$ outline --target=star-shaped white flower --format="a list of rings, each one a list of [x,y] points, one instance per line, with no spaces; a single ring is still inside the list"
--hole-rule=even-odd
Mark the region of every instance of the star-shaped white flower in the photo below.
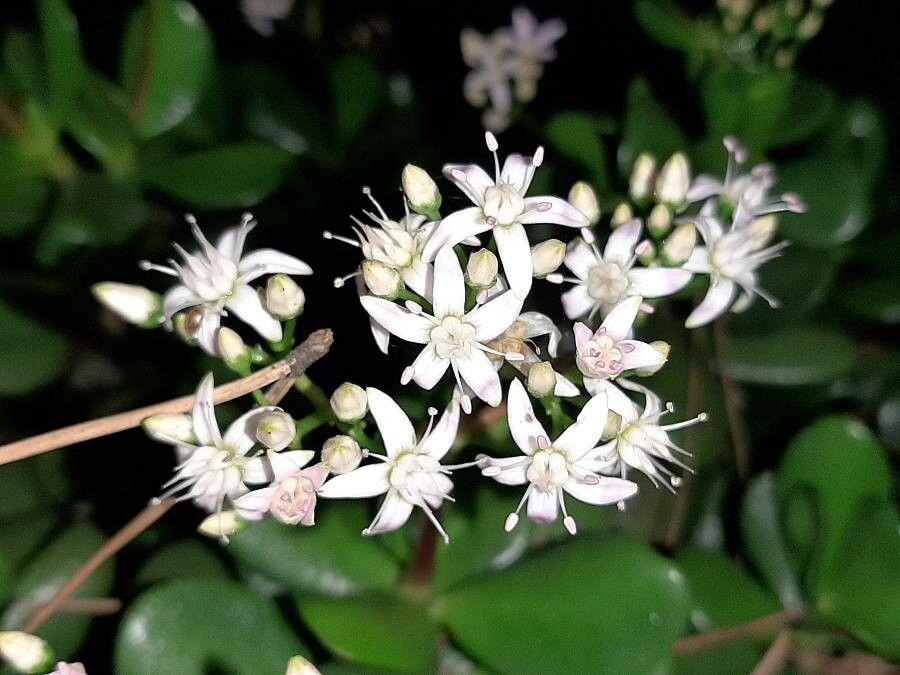
[[[657,488],[662,482],[672,493],[681,481],[664,463],[671,463],[689,472],[694,471],[675,457],[675,453],[689,457],[693,456],[670,440],[668,433],[706,421],[707,413],[701,413],[693,419],[666,425],[659,425],[660,418],[674,410],[670,402],[663,410],[659,397],[646,387],[627,380],[617,380],[619,384],[629,389],[644,394],[645,404],[642,410],[611,381],[597,381],[595,389],[608,397],[610,409],[623,418],[618,432],[614,439],[588,453],[586,460],[594,470],[604,473],[619,473],[624,479],[630,467],[644,473]]]
[[[650,345],[639,340],[631,339],[633,325],[643,301],[641,296],[633,296],[618,304],[607,316],[597,330],[593,331],[583,323],[575,323],[574,328],[576,351],[576,364],[585,377],[585,387],[591,393],[596,393],[593,388],[593,380],[616,378],[624,372],[633,369],[659,367],[665,362],[666,358]]]
[[[639,219],[633,219],[624,223],[612,232],[602,254],[594,243],[588,244],[582,239],[577,239],[571,244],[563,263],[573,272],[576,278],[565,278],[560,275],[549,275],[547,280],[557,282],[567,281],[576,285],[562,295],[563,308],[568,319],[576,319],[588,314],[592,317],[597,311],[606,316],[620,301],[633,296],[655,298],[670,295],[682,289],[691,279],[691,272],[681,268],[655,267],[634,267],[637,257],[636,246],[641,235],[642,225]]]
[[[431,424],[421,439],[417,439],[412,423],[396,402],[380,390],[370,387],[366,391],[370,410],[374,418],[385,448],[386,455],[367,455],[382,460],[377,464],[365,465],[345,474],[333,477],[324,484],[317,494],[324,498],[363,498],[387,494],[370,526],[363,530],[363,535],[374,535],[398,529],[407,521],[414,507],[420,507],[445,540],[450,541],[434,513],[448,497],[454,485],[449,477],[450,467],[443,467],[440,462],[455,441],[459,420],[459,406],[455,399],[450,402],[437,424]],[[438,411],[431,409],[432,423]]]
[[[396,336],[407,341],[426,345],[412,365],[404,370],[401,381],[404,385],[412,380],[425,389],[432,389],[448,368],[452,369],[460,390],[464,381],[480,399],[493,406],[499,405],[503,397],[499,378],[485,352],[494,352],[485,344],[500,334],[513,322],[521,309],[522,301],[513,293],[508,291],[466,313],[464,276],[456,256],[450,247],[443,247],[435,260],[433,303],[434,315],[427,314],[417,305],[408,301],[406,309],[391,301],[371,296],[362,297],[361,302],[373,320]],[[467,413],[471,411],[471,403],[465,395],[461,403]]]
[[[571,426],[552,443],[535,414],[527,393],[520,381],[516,379],[510,385],[508,397],[508,422],[513,439],[525,456],[502,458],[480,457],[481,473],[507,485],[529,484],[517,509],[506,520],[505,529],[510,532],[518,522],[518,514],[527,501],[527,515],[536,522],[554,522],[562,509],[566,529],[573,535],[577,532],[576,522],[567,512],[563,496],[564,492],[583,502],[596,505],[605,505],[623,501],[637,492],[637,485],[627,480],[598,475],[589,462],[584,461],[600,439],[607,420],[607,400],[603,393],[590,399]]]
[[[173,287],[164,295],[163,309],[166,326],[171,330],[173,317],[177,312],[190,308],[199,308],[195,320],[190,327],[201,347],[210,354],[216,354],[216,334],[222,317],[227,310],[251,326],[268,341],[279,341],[282,337],[281,323],[267,311],[257,291],[248,284],[267,274],[309,275],[313,270],[303,261],[272,249],[260,249],[243,255],[243,249],[246,237],[256,224],[248,214],[238,227],[226,230],[216,245],[212,245],[202,233],[193,217],[188,217],[192,231],[202,250],[192,255],[176,243],[174,246],[183,259],[182,264],[170,259],[170,266],[155,265],[143,260],[140,264],[143,269],[159,271],[179,279],[181,283]]]
[[[460,210],[446,217],[440,222],[426,245],[423,255],[425,260],[431,260],[443,246],[453,246],[474,235],[491,230],[511,289],[521,298],[525,299],[531,287],[533,270],[530,246],[524,225],[540,223],[558,224],[578,228],[587,227],[587,217],[563,199],[551,196],[525,197],[537,167],[542,163],[543,148],[539,147],[532,158],[514,154],[508,156],[501,171],[497,152],[498,144],[492,133],[486,132],[487,145],[494,157],[496,175],[493,179],[478,165],[450,164],[444,166],[443,172],[476,206]]]

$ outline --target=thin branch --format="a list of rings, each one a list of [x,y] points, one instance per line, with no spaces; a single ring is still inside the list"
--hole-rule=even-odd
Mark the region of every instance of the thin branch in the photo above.
[[[194,398],[193,394],[168,401],[66,427],[8,444],[0,447],[0,465],[23,459],[46,452],[136,427],[145,419],[154,414],[187,412],[192,408]],[[266,386],[288,375],[295,379],[313,362],[327,353],[333,341],[333,335],[330,329],[323,329],[314,332],[283,359],[244,378],[217,387],[214,391],[214,404],[222,403],[239,397]]]
[[[750,473],[750,446],[749,435],[743,417],[743,398],[741,390],[732,377],[727,366],[726,359],[729,338],[726,321],[724,316],[714,322],[713,331],[718,367],[722,386],[724,403],[731,437],[735,455],[738,475],[741,480],[746,480]]]
[[[59,613],[98,616],[117,614],[121,609],[122,601],[117,598],[106,597],[94,598],[70,597],[62,603],[59,609]],[[13,603],[17,610],[31,613],[47,604],[34,598],[23,598]]]
[[[800,620],[806,613],[801,609],[786,609],[743,623],[694,635],[685,636],[676,641],[672,654],[679,655],[685,655],[754,637],[764,636],[780,630],[791,624]]]
[[[759,662],[750,673],[750,675],[777,675],[782,672],[791,654],[791,645],[792,641],[791,632],[788,628],[783,628]]]

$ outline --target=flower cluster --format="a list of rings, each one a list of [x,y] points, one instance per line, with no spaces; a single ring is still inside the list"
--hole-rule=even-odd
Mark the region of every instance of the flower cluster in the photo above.
[[[464,81],[464,96],[473,107],[485,109],[482,120],[486,129],[502,132],[509,124],[514,99],[525,104],[536,97],[538,82],[543,73],[544,64],[556,59],[554,43],[566,34],[566,24],[559,18],[540,23],[528,9],[519,6],[512,11],[512,25],[498,29],[489,35],[484,35],[471,28],[464,29],[460,34],[461,50],[464,61],[471,69]]]

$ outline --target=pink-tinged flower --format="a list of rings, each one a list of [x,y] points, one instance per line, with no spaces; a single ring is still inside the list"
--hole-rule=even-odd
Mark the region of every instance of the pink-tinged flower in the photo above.
[[[189,308],[197,308],[188,330],[206,352],[216,355],[216,335],[222,316],[227,312],[235,315],[253,328],[263,337],[273,342],[282,339],[282,324],[266,309],[258,292],[249,283],[268,274],[310,275],[313,270],[303,261],[272,249],[261,249],[244,254],[243,250],[246,237],[256,224],[248,214],[239,226],[225,231],[215,246],[207,240],[192,217],[188,218],[193,233],[201,248],[197,253],[189,253],[177,243],[173,245],[183,259],[181,263],[170,260],[170,266],[155,265],[145,261],[140,262],[141,269],[158,271],[180,279],[181,283],[171,288],[163,297],[163,312],[167,328],[172,329],[172,318],[176,313]]]
[[[383,533],[400,528],[408,519],[414,507],[420,507],[445,540],[450,540],[433,513],[448,498],[453,486],[448,474],[451,469],[460,467],[443,467],[440,462],[455,441],[459,420],[459,406],[455,399],[450,402],[438,423],[430,426],[421,439],[417,439],[412,423],[396,402],[380,390],[369,387],[366,391],[370,408],[385,447],[386,455],[368,454],[381,462],[362,466],[348,473],[330,478],[319,491],[319,496],[325,498],[363,498],[387,494],[370,526],[361,532],[366,536]],[[438,411],[431,409],[432,423]]]
[[[651,345],[631,338],[632,327],[643,300],[640,296],[633,296],[619,303],[607,316],[600,327],[594,332],[586,325],[579,322],[574,327],[576,350],[576,364],[586,379],[612,379],[629,370],[643,368],[658,368],[665,363],[665,357]]]
[[[423,256],[427,260],[433,259],[442,247],[455,245],[477,234],[492,231],[505,274],[513,292],[524,300],[531,287],[533,270],[530,246],[524,225],[540,223],[556,224],[579,228],[589,225],[586,216],[562,198],[550,196],[525,197],[537,168],[543,160],[543,147],[538,147],[533,158],[515,154],[508,156],[501,170],[497,153],[498,144],[492,133],[486,132],[487,147],[493,153],[495,164],[495,175],[493,179],[478,165],[452,164],[445,165],[443,172],[476,206],[460,210],[446,217],[440,222],[426,245]]]
[[[597,312],[606,315],[621,301],[634,296],[654,298],[675,294],[691,280],[691,272],[681,268],[653,267],[646,268],[634,267],[640,251],[636,251],[642,228],[640,220],[634,218],[624,223],[612,232],[602,254],[594,243],[588,244],[582,239],[576,239],[570,246],[563,263],[575,274],[575,278],[565,278],[560,275],[549,275],[548,281],[572,283],[576,285],[562,295],[563,308],[568,319],[576,319],[588,314],[592,317]]]
[[[279,453],[269,450],[266,459],[266,472],[271,473],[272,482],[269,486],[251,491],[233,501],[234,506],[239,515],[246,520],[260,520],[269,514],[281,522],[291,525],[311,526],[315,524],[314,517],[317,498],[316,493],[323,485],[329,473],[329,469],[321,463],[305,469],[301,468],[311,459],[312,453],[304,451],[292,451]]]
[[[536,522],[554,522],[561,509],[566,529],[574,535],[577,530],[575,520],[567,512],[563,494],[567,493],[578,500],[595,505],[605,505],[620,502],[637,493],[637,486],[628,480],[599,476],[585,460],[600,439],[607,420],[607,402],[604,393],[590,399],[571,426],[552,442],[534,413],[529,397],[520,381],[516,379],[510,385],[508,397],[508,422],[513,439],[525,456],[502,458],[481,457],[479,462],[483,474],[507,485],[529,485],[516,511],[508,515],[504,528],[510,532],[518,522],[518,514],[527,501],[527,515]]]
[[[47,675],[87,675],[85,668],[82,663],[77,663],[57,662],[54,670]]]
[[[371,296],[363,296],[360,301],[373,320],[392,334],[410,342],[426,345],[412,365],[404,370],[401,381],[404,385],[412,380],[425,389],[432,389],[447,370],[451,368],[461,390],[464,381],[480,399],[493,406],[499,405],[502,395],[499,378],[485,352],[494,352],[485,344],[500,334],[513,322],[521,309],[522,302],[514,293],[506,292],[466,313],[464,276],[456,256],[450,247],[443,247],[435,261],[435,275],[433,295],[433,315],[425,313],[420,306],[408,302],[406,309],[388,300]],[[471,403],[468,396],[463,396],[462,404],[467,413],[471,411]]]

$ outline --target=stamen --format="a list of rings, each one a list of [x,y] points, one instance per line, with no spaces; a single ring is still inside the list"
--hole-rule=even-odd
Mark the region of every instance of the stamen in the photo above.
[[[411,381],[413,377],[415,372],[414,367],[411,365],[405,368],[402,372],[400,380],[401,385],[407,385]]]
[[[549,202],[538,202],[534,208],[539,212],[546,212],[552,208],[552,204]]]
[[[374,197],[371,192],[371,190],[368,186],[364,186],[362,189],[363,194],[367,196],[376,208],[381,216],[385,220],[389,220],[389,219],[385,211]]]
[[[595,243],[596,239],[594,234],[590,228],[586,227],[580,229],[580,234],[582,238],[586,243],[590,245]]]
[[[655,307],[647,303],[642,303],[639,308],[640,311],[647,314],[651,314],[655,313]]]
[[[362,245],[357,241],[347,237],[339,235],[336,235],[329,231],[323,231],[322,235],[324,239],[329,240],[334,240],[342,242],[353,246],[358,248]]]
[[[540,166],[544,159],[544,150],[543,146],[538,146],[533,156],[531,161],[531,165],[536,168]]]
[[[477,294],[475,300],[476,300],[476,304],[481,305],[487,302],[488,298],[488,289],[481,289]]]
[[[419,304],[411,300],[407,300],[404,304],[407,309],[412,313],[417,315],[423,313],[423,307]]]
[[[465,172],[459,169],[455,168],[450,171],[450,172],[454,179],[460,182],[466,182],[467,178]]]
[[[495,184],[499,184],[501,174],[499,160],[497,153],[499,145],[494,134],[489,131],[485,132],[485,139],[488,149],[493,154],[495,166]]]
[[[559,273],[552,273],[545,276],[546,281],[555,284],[560,285],[565,282],[565,277]]]
[[[664,431],[672,431],[692,426],[696,424],[705,422],[709,419],[707,413],[702,412],[694,418],[669,425],[660,426],[659,428]]]
[[[485,221],[488,225],[493,226],[495,225],[497,221],[496,218],[492,216],[488,216],[485,220]]]
[[[678,476],[671,476],[670,478],[670,482],[673,487],[680,487],[682,483],[682,479]]]
[[[506,532],[511,532],[516,526],[519,520],[519,513],[523,507],[527,500],[533,487],[533,484],[529,484],[515,511],[509,514],[505,522],[504,528]]]
[[[444,540],[445,544],[449,544],[450,538],[439,522],[431,510],[424,501],[420,501],[419,506],[425,513],[435,528]]]
[[[245,227],[255,220],[255,218],[253,214],[249,212],[246,212],[242,214],[241,226]]]
[[[347,281],[362,274],[361,269],[354,272],[343,277],[336,277],[333,282],[334,288],[343,288]]]
[[[652,244],[649,240],[645,239],[636,246],[634,250],[635,254],[639,256],[647,252],[650,248]]]
[[[625,504],[624,500],[621,500],[616,503],[617,508],[620,512],[624,512],[626,507],[625,508]]]
[[[548,438],[543,435],[539,435],[536,440],[539,450],[547,450],[551,445]]]
[[[175,277],[179,276],[177,272],[173,269],[162,265],[154,264],[147,260],[142,260],[138,262],[139,269],[146,271],[155,271]]]

